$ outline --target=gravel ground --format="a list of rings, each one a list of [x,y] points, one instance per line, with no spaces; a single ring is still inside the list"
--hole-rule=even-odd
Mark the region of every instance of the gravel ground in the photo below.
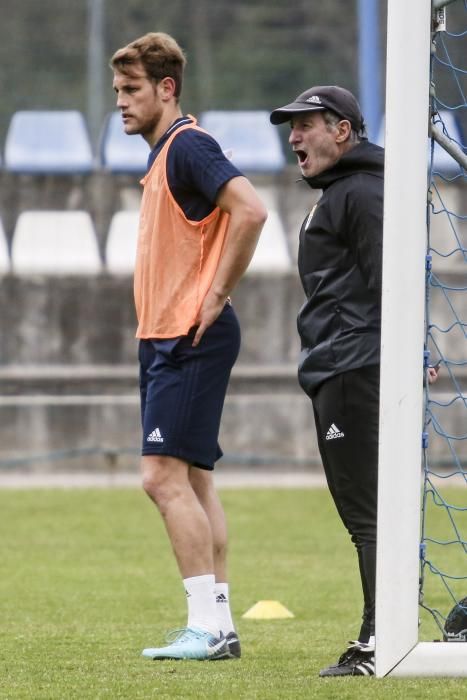
[[[140,488],[140,478],[138,473],[131,472],[28,472],[16,470],[0,471],[0,489],[59,488],[123,488],[127,487]],[[301,471],[285,468],[283,472],[279,471],[276,465],[269,470],[265,467],[248,469],[242,468],[217,469],[214,473],[215,482],[218,488],[316,488],[327,486],[322,471]],[[445,479],[432,477],[433,483],[439,487],[448,486],[466,486],[466,480],[461,474]]]
[[[11,471],[0,472],[0,488],[6,489],[53,488],[79,488],[140,487],[140,474],[123,472],[109,473],[76,472],[70,473],[56,472],[48,473]],[[216,485],[220,488],[270,487],[275,488],[306,488],[321,487],[325,485],[324,475],[320,472],[302,472],[292,471],[278,472],[277,467],[273,470],[261,469],[252,470],[238,469],[220,470],[214,474]]]

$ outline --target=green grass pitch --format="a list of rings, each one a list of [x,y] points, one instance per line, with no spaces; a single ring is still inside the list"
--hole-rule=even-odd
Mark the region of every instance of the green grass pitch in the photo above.
[[[238,661],[204,662],[150,662],[139,657],[142,647],[163,643],[166,631],[184,625],[186,613],[183,591],[162,524],[152,505],[138,489],[0,491],[0,700],[29,700],[187,698],[299,699],[305,698],[374,700],[400,698],[467,698],[467,679],[318,679],[319,668],[336,660],[346,644],[357,632],[361,602],[355,554],[325,490],[243,489],[220,492],[228,517],[231,541],[230,564],[232,604],[243,646],[243,658]],[[241,615],[259,600],[278,600],[296,615],[292,620],[243,620]]]

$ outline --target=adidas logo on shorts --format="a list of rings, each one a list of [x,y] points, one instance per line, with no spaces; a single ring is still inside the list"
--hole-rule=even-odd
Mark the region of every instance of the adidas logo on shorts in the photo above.
[[[160,443],[164,442],[164,440],[162,436],[158,427],[156,427],[150,434],[147,438],[146,442],[160,442]]]
[[[327,432],[326,436],[326,440],[330,440],[344,437],[344,433],[333,423]]]

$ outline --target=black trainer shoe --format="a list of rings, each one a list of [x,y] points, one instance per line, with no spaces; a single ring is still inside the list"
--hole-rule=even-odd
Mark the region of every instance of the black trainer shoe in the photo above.
[[[342,654],[337,663],[321,670],[319,674],[320,677],[355,676],[370,676],[374,675],[375,662],[374,657],[374,646],[356,641],[357,642],[350,642],[347,650]]]
[[[232,631],[226,635],[226,639],[228,647],[229,654],[228,658],[241,658],[241,647],[239,639],[237,633]]]

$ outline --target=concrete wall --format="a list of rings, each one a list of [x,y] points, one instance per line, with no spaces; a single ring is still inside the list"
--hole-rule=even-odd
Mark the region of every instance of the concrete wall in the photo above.
[[[102,275],[86,277],[24,277],[6,276],[1,279],[0,386],[0,426],[1,436],[0,461],[42,469],[118,467],[136,469],[138,448],[140,443],[137,347],[134,337],[135,323],[130,278]],[[233,297],[243,330],[242,350],[233,374],[225,408],[221,440],[227,463],[278,466],[310,466],[318,461],[312,426],[311,406],[296,382],[296,364],[299,348],[295,325],[295,313],[302,301],[302,293],[295,273],[274,276],[260,275],[245,277]],[[114,452],[121,453],[115,463]]]
[[[80,276],[16,276],[9,273],[0,279],[0,468],[22,467],[36,470],[85,469],[137,469],[140,438],[138,385],[132,283],[129,276],[96,275]],[[310,403],[296,382],[296,367],[299,348],[295,319],[304,297],[293,264],[289,273],[250,273],[242,280],[232,299],[242,326],[242,350],[232,376],[224,412],[221,439],[227,465],[248,464],[256,468],[266,466],[279,469],[318,468],[319,462]],[[137,207],[139,192],[138,178],[111,178],[101,173],[85,178],[64,179],[3,175],[0,215],[9,239],[13,235],[16,218],[21,211],[38,208],[88,208],[92,213],[101,252],[113,211]],[[296,257],[298,227],[318,196],[302,183],[296,184],[296,170],[290,169],[272,182],[257,177],[255,184],[274,186],[292,260]],[[457,333],[440,337],[440,346],[451,359],[467,359],[465,334],[460,326]],[[458,400],[446,415],[445,431],[465,435],[465,404]],[[443,263],[443,282],[465,288],[465,271],[456,255],[455,264]],[[443,294],[433,293],[433,313],[447,322],[450,311]],[[445,370],[434,389],[439,398],[448,396],[454,384]],[[435,439],[434,460],[450,461],[447,444]],[[445,240],[450,231],[437,220],[434,231],[437,240]],[[467,370],[460,366],[457,375],[465,393]],[[467,319],[467,296],[465,292],[460,303],[462,319]],[[455,445],[467,457],[465,443]]]
[[[0,280],[0,462],[42,470],[56,469],[137,468],[137,452],[140,441],[139,405],[134,313],[130,278],[103,275],[96,277],[44,277],[26,278],[7,276]],[[246,276],[233,297],[242,326],[243,342],[239,359],[233,373],[225,406],[221,437],[226,464],[248,464],[281,468],[312,468],[319,464],[310,402],[297,385],[296,368],[299,346],[295,325],[296,312],[302,302],[302,292],[295,274]],[[456,435],[465,434],[465,405],[458,400],[441,418],[444,430]],[[444,370],[436,388],[439,399],[445,401],[453,385],[448,373]],[[442,461],[450,459],[445,443],[436,438],[433,458]],[[449,351],[451,357],[465,351],[465,338],[459,333],[457,343],[451,344]],[[466,446],[459,444],[461,456]],[[465,370],[460,379],[465,384]]]

